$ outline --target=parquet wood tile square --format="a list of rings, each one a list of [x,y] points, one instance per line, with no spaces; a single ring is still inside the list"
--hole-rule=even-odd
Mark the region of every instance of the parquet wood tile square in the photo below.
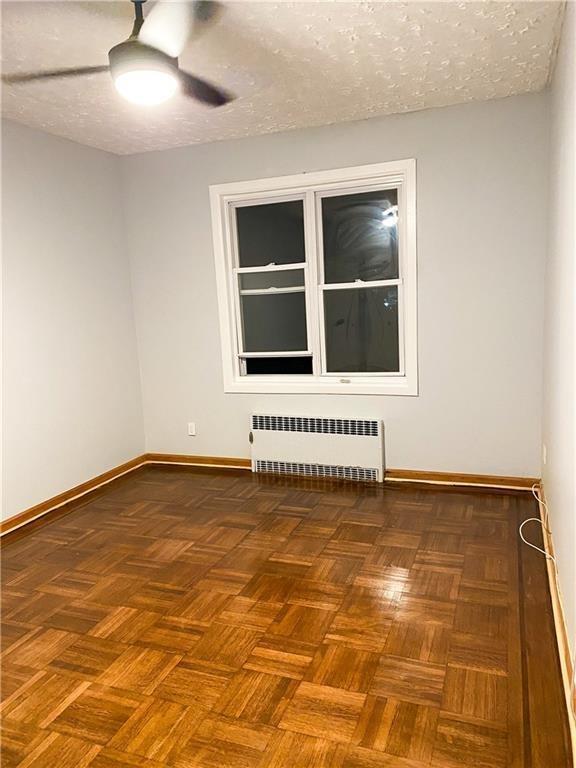
[[[403,594],[399,600],[397,615],[398,620],[409,622],[423,621],[429,624],[435,624],[445,626],[451,628],[454,623],[455,605],[452,601],[445,600],[414,597],[408,594]]]
[[[122,752],[139,755],[160,762],[168,761],[171,756],[176,754],[190,738],[205,716],[205,711],[199,706],[188,706],[159,699],[143,703],[122,725],[107,745]]]
[[[214,705],[226,688],[233,674],[230,669],[191,658],[185,658],[167,674],[155,692],[157,697],[188,705],[199,705],[209,709]]]
[[[311,580],[339,584],[349,585],[353,583],[355,575],[359,570],[361,566],[361,562],[358,558],[336,557],[327,557],[323,556],[317,557],[307,573],[307,578]]]
[[[90,636],[81,636],[49,662],[48,668],[63,674],[69,674],[75,677],[88,680],[94,680],[107,670],[112,663],[128,648],[125,644]]]
[[[417,761],[410,758],[404,758],[384,753],[380,751],[359,747],[355,747],[348,750],[344,757],[341,768],[429,768],[430,762]]]
[[[30,622],[36,626],[41,623],[45,625],[47,620],[57,611],[69,603],[69,599],[65,596],[46,593],[37,591],[33,593],[28,599],[17,598],[13,610],[7,610],[8,606],[4,604],[4,618],[10,621],[25,624]]]
[[[264,759],[258,768],[295,768],[295,760],[299,768],[340,768],[345,755],[346,746],[337,744],[322,738],[315,738],[298,732],[284,731],[267,752]]]
[[[203,635],[195,645],[188,657],[215,663],[235,669],[240,668],[248,657],[261,636],[260,632],[238,626],[215,622]]]
[[[83,635],[88,633],[108,616],[110,612],[108,608],[79,601],[73,601],[62,606],[49,614],[49,616],[42,620],[44,626],[64,631]]]
[[[19,764],[19,768],[50,768],[54,766],[61,768],[87,768],[100,750],[100,747],[89,742],[56,733],[51,733],[31,751],[27,755]]]
[[[57,575],[45,584],[37,586],[36,589],[40,592],[73,599],[83,599],[91,590],[97,582],[96,575],[84,573],[75,570],[73,571],[66,571]]]
[[[460,583],[461,579],[460,574],[431,567],[418,566],[413,569],[412,577],[404,586],[404,591],[410,595],[424,597],[454,601],[458,598]]]
[[[320,738],[326,738],[331,741],[347,743],[351,741],[354,731],[367,695],[306,682],[301,682],[279,724],[280,728],[306,734]]]
[[[270,627],[283,607],[283,603],[271,603],[263,602],[240,596],[237,596],[225,604],[219,616],[220,621],[229,625],[241,626],[247,629],[264,632]]]
[[[506,640],[508,629],[508,611],[506,607],[473,603],[461,603],[456,606],[455,614],[454,629],[461,632]]]
[[[512,763],[513,756],[509,755],[506,731],[485,725],[468,723],[449,715],[440,715],[433,757],[431,765],[435,768],[504,768]]]
[[[102,745],[106,745],[130,717],[142,704],[145,699],[142,695],[107,687],[97,684],[92,684],[86,689],[67,706],[50,724],[50,730],[55,731]]]
[[[4,719],[0,725],[0,736],[2,749],[1,756],[2,757],[1,764],[4,768],[16,768],[26,756],[31,751],[39,744],[45,740],[47,733],[36,727]]]
[[[346,593],[343,586],[332,584],[328,582],[318,582],[306,579],[295,579],[287,599],[288,603],[329,611],[334,611],[339,609],[344,599]]]
[[[410,547],[406,547],[383,545],[378,545],[373,547],[370,553],[366,559],[366,568],[372,571],[376,568],[394,567],[409,570],[413,566],[418,550]]]
[[[242,596],[256,600],[271,603],[284,603],[292,590],[293,584],[290,577],[265,573],[260,573],[255,575],[242,591]]]
[[[16,642],[29,633],[34,630],[33,626],[28,624],[24,625],[22,624],[5,621],[0,624],[0,632],[1,650],[3,654]]]
[[[504,723],[508,713],[507,698],[507,681],[504,673],[495,674],[463,667],[454,667],[449,665],[447,669],[442,704],[443,711],[487,723],[498,724]]]
[[[207,590],[228,595],[239,595],[252,577],[250,573],[215,567],[206,572],[202,578],[196,581],[194,585],[196,589],[202,591]]]
[[[262,759],[264,753],[275,734],[275,729],[269,726],[228,719],[218,715],[208,715],[196,730],[192,737],[178,753],[173,762],[175,768],[243,768],[254,768]]]
[[[438,708],[407,702],[368,696],[353,738],[353,744],[393,755],[415,759],[426,763],[430,762],[434,747],[439,710]]]
[[[141,469],[104,488],[72,511],[10,537],[3,549],[2,766],[8,768],[421,768],[540,768],[536,754],[554,762],[541,768],[567,768],[561,689],[554,659],[544,671],[535,666],[534,655],[552,654],[536,641],[543,626],[552,645],[552,616],[545,587],[545,566],[535,553],[518,547],[517,520],[535,514],[530,495],[452,489],[350,484],[322,480],[256,476],[246,472],[152,467]],[[545,703],[543,724],[534,719],[533,706],[538,699]],[[534,624],[529,644],[522,635],[529,630],[527,604]],[[531,589],[522,594],[522,569]]]
[[[215,706],[214,711],[230,718],[235,718],[263,724],[277,725],[298,684],[295,680],[248,670],[242,670],[235,675]]]
[[[320,685],[364,693],[368,692],[379,662],[379,654],[340,645],[321,645],[318,650],[305,676],[305,680]]]
[[[139,590],[126,598],[125,605],[141,610],[163,614],[168,613],[172,607],[176,605],[186,593],[185,588],[177,587],[160,583],[148,582],[142,586]]]
[[[113,608],[108,606],[105,616],[87,632],[90,636],[126,644],[135,642],[141,635],[145,631],[160,619],[160,614],[147,611],[140,611],[136,608],[125,606],[120,606]]]
[[[42,677],[44,673],[33,668],[20,666],[11,664],[10,665],[2,664],[1,669],[0,701],[3,702],[14,694],[25,686],[29,681],[38,679]]]
[[[33,667],[39,669],[45,668],[51,661],[78,639],[78,635],[71,633],[53,629],[34,630],[23,636],[8,649],[4,656],[4,661],[11,664]]]
[[[258,643],[247,660],[243,665],[245,669],[273,674],[299,680],[303,679],[307,669],[311,663],[316,650],[314,644],[274,635],[265,635]]]
[[[377,696],[397,699],[423,705],[440,706],[443,692],[446,669],[444,665],[425,662],[385,655],[381,658],[370,688],[370,692]]]
[[[31,678],[11,696],[6,699],[2,707],[2,717],[9,721],[37,726],[44,729],[76,698],[89,686],[88,682],[60,675],[40,671],[37,676]]]
[[[226,605],[231,602],[231,598],[229,594],[208,590],[191,589],[171,610],[171,615],[182,617],[190,621],[193,626],[204,629],[208,628],[219,615]]]
[[[343,522],[336,530],[332,538],[337,541],[343,541],[370,544],[375,544],[380,530],[380,526],[366,525],[359,523],[355,523]]]
[[[482,671],[505,674],[508,669],[508,646],[506,641],[487,636],[470,634],[454,631],[451,636],[448,660],[451,665],[465,667]]]
[[[135,641],[136,645],[152,649],[179,654],[189,653],[202,635],[202,630],[197,628],[195,624],[182,617],[172,616],[167,616],[159,618],[150,626],[141,633]]]
[[[146,648],[130,647],[114,660],[110,666],[99,676],[98,681],[102,684],[150,695],[162,681],[179,662],[182,657],[180,656]]]
[[[334,619],[334,612],[326,610],[299,605],[290,604],[285,606],[278,614],[268,629],[268,633],[306,642],[317,644],[322,642],[328,628]]]
[[[349,607],[343,609],[337,613],[325,637],[326,643],[344,645],[366,651],[379,653],[383,651],[389,631],[393,624],[393,612],[386,607],[379,611],[373,612],[369,611],[365,612]],[[389,606],[386,598],[380,603]]]
[[[144,585],[144,580],[132,577],[128,577],[119,575],[109,575],[99,579],[91,591],[87,594],[85,599],[94,603],[102,605],[115,606],[126,606],[130,596],[136,594]]]
[[[446,664],[453,635],[446,626],[425,623],[394,621],[387,635],[383,653],[389,655],[436,664]]]

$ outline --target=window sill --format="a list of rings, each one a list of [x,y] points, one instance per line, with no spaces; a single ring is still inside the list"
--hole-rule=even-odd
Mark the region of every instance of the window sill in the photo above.
[[[225,393],[274,394],[317,394],[340,395],[375,395],[418,396],[418,386],[416,381],[411,381],[406,377],[391,377],[386,380],[353,379],[348,383],[344,383],[334,380],[298,376],[280,377],[275,376],[273,381],[268,377],[251,376],[238,378],[225,382]]]

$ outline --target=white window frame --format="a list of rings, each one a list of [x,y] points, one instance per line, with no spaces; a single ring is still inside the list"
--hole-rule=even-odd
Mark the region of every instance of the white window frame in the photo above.
[[[210,186],[210,194],[224,381],[225,392],[255,393],[389,395],[414,396],[418,394],[416,204],[416,160],[407,159],[370,165]],[[399,276],[396,280],[370,281],[369,286],[398,285],[400,371],[392,373],[339,373],[325,372],[323,296],[326,290],[359,287],[358,283],[325,286],[323,282],[322,219],[317,213],[323,196],[388,188],[398,189]],[[274,271],[286,269],[303,269],[305,286],[308,348],[297,353],[253,353],[253,357],[312,355],[314,372],[310,375],[242,375],[243,361],[251,354],[243,352],[238,280],[241,273]],[[276,202],[303,199],[306,261],[297,264],[239,269],[236,252],[237,240],[233,210],[237,206]]]

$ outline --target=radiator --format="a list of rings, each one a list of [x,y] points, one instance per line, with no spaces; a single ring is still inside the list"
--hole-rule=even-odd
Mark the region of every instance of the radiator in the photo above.
[[[251,459],[253,472],[303,475],[310,477],[325,477],[361,481],[383,482],[384,475],[383,425],[381,421],[301,416],[253,414],[251,418]]]

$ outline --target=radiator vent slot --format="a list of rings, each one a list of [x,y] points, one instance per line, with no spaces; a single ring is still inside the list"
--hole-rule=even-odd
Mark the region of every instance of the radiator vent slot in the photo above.
[[[379,422],[375,420],[366,420],[284,416],[270,415],[252,415],[252,430],[260,430],[343,435],[366,436],[379,436]]]
[[[353,466],[330,465],[313,463],[300,463],[257,459],[255,463],[256,472],[306,476],[311,477],[322,477],[358,481],[378,482],[378,469]],[[313,418],[308,421],[318,421]]]

